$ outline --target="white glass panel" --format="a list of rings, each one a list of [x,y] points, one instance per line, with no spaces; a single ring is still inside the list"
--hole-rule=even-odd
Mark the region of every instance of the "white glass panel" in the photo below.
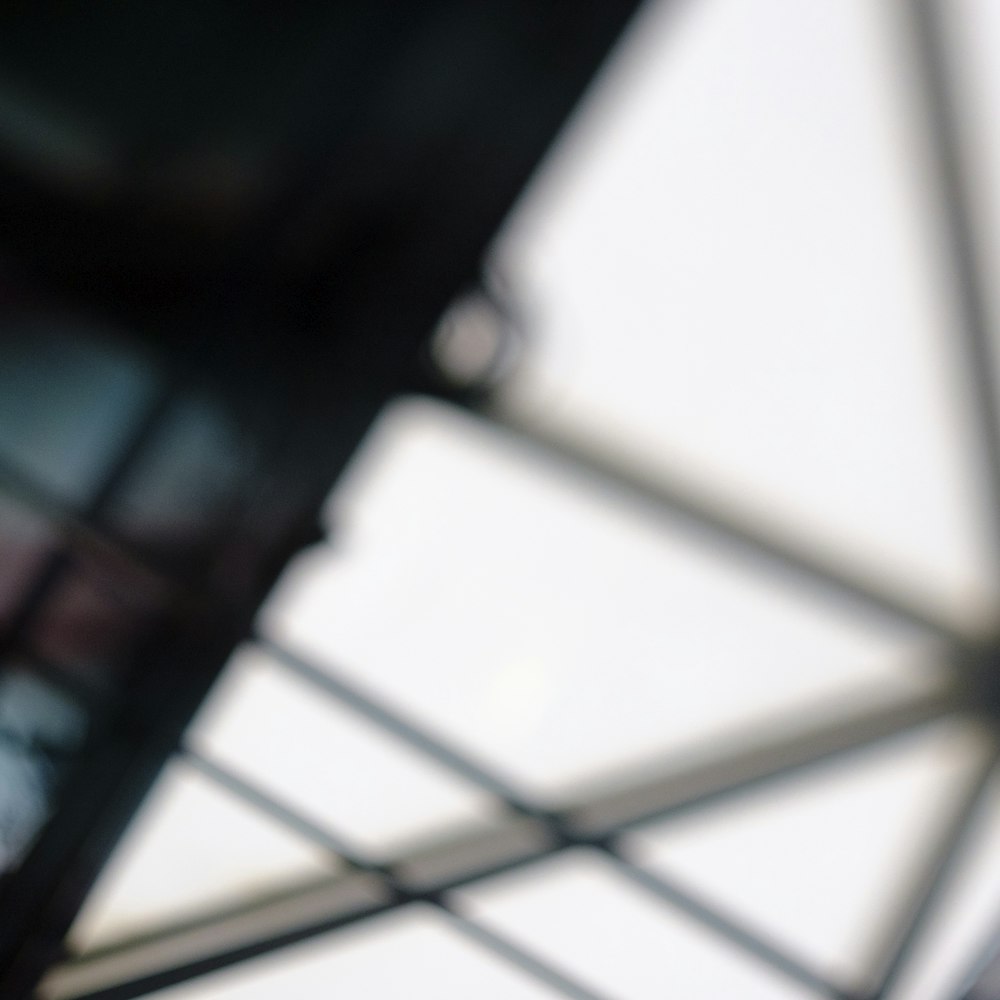
[[[784,1000],[812,995],[782,978],[771,969],[743,955],[690,920],[648,896],[616,874],[600,859],[585,852],[576,852],[462,893],[469,903],[469,910],[489,925],[529,945],[539,954],[582,977],[589,986],[610,996],[641,1000],[674,996],[698,1000],[716,1000],[721,997],[739,997],[743,1000]]]
[[[633,856],[650,868],[674,877],[706,898],[845,982],[859,983],[877,956],[870,953],[885,927],[894,900],[904,896],[927,854],[935,831],[945,819],[965,776],[977,766],[983,749],[979,731],[948,722],[856,756],[839,766],[816,768],[786,782],[744,794],[675,821],[661,824],[631,839]]]
[[[257,649],[250,646],[236,656],[194,724],[189,741],[213,759],[263,787],[281,801],[367,852],[397,853],[406,843],[442,834],[451,827],[470,824],[489,815],[494,801],[452,776],[307,683]]]
[[[914,120],[909,76],[894,7],[864,0],[710,0],[690,5],[655,4],[513,218],[497,250],[497,262],[526,308],[538,348],[529,352],[513,396],[538,419],[568,424],[644,464],[708,484],[790,531],[860,564],[904,591],[938,602],[958,620],[979,621],[997,585],[983,545],[984,506],[959,373],[951,308]]]
[[[990,935],[996,935],[1000,921],[1000,792],[995,785],[969,841],[968,850],[929,924],[926,935],[915,950],[912,965],[902,977],[892,1000],[936,1000],[953,996],[990,941]]]
[[[442,917],[425,908],[414,906],[385,918],[301,945],[185,985],[155,993],[161,1000],[273,1000],[278,997],[295,998],[329,997],[362,998],[410,997],[434,1000],[548,1000],[558,995],[457,934]]]
[[[359,683],[404,706],[469,750],[490,759],[541,793],[567,793],[600,773],[708,742],[755,719],[850,696],[872,698],[925,685],[931,677],[921,638],[853,614],[830,600],[818,600],[676,526],[658,524],[609,493],[580,488],[482,424],[440,405],[411,401],[386,415],[330,508],[338,528],[333,547],[315,549],[292,566],[263,613],[265,629],[354,676]]]
[[[307,842],[180,763],[167,767],[98,881],[72,931],[70,940],[75,947],[91,949],[120,937],[138,934],[163,922],[192,917],[212,908],[239,905],[267,892],[327,875],[337,867],[331,855]]]

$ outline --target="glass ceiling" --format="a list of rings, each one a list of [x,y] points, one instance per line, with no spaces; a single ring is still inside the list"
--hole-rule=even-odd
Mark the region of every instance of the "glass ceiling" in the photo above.
[[[946,715],[954,677],[943,651],[951,636],[986,629],[1000,597],[989,500],[940,225],[912,61],[899,11],[871,0],[655,2],[643,12],[498,239],[489,264],[523,314],[530,343],[516,372],[484,414],[413,398],[387,409],[325,509],[328,539],[293,563],[259,617],[260,637],[235,656],[111,862],[71,935],[84,955],[171,926],[384,869],[456,872],[489,849],[515,861],[479,880],[158,994],[171,1000],[242,1000],[279,995],[486,997],[811,997],[884,973],[885,995],[913,1000],[946,996],[1000,915],[1000,802],[981,774],[994,746],[985,726]],[[972,133],[985,177],[1000,153],[989,122],[999,94],[996,7],[965,0],[956,5]],[[907,939],[929,858],[973,812],[981,818],[907,965],[880,970],[884,953]],[[981,176],[987,251],[1000,250],[1000,204]],[[81,986],[56,974],[42,989],[50,1000],[86,994],[86,962]],[[557,845],[565,821],[609,839]]]

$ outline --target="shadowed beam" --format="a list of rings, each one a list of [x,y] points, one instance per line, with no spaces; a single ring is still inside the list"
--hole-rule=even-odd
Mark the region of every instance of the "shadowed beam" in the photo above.
[[[883,1000],[891,994],[909,959],[920,942],[928,918],[963,854],[967,841],[981,814],[987,791],[996,772],[1000,751],[1000,744],[991,736],[992,743],[989,750],[972,774],[929,851],[922,870],[893,915],[881,947],[877,950],[878,964],[871,977],[872,987],[865,995],[870,1000]]]
[[[704,755],[701,759],[631,783],[623,781],[612,790],[565,810],[562,815],[570,826],[596,836],[607,835],[625,827],[658,820],[706,805],[719,799],[865,749],[883,741],[949,715],[959,709],[958,694],[947,687],[879,706],[855,708],[828,715],[818,721],[798,720],[792,725],[773,725],[755,736],[744,735],[738,746]]]
[[[989,527],[994,555],[994,579],[1000,585],[1000,402],[998,396],[996,351],[993,342],[984,266],[975,221],[978,211],[970,186],[971,166],[961,138],[962,127],[954,61],[947,38],[948,5],[937,0],[906,0],[900,5],[908,24],[915,80],[924,114],[930,161],[931,196],[936,204],[941,239],[950,260],[950,276],[958,327],[956,338],[974,417],[978,457],[983,465],[990,512]]]

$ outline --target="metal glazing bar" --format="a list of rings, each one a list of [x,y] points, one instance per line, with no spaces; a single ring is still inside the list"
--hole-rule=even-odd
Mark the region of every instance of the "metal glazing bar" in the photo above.
[[[746,926],[722,913],[717,906],[708,906],[688,891],[681,888],[672,876],[669,881],[630,861],[622,852],[620,845],[613,841],[607,849],[612,863],[621,875],[662,901],[698,920],[702,924],[712,928],[721,936],[741,946],[742,950],[793,981],[810,989],[819,995],[837,1000],[851,1000],[854,994],[821,975],[804,962],[789,954],[785,946],[777,946],[758,933],[749,931]]]
[[[402,881],[392,868],[367,860],[342,838],[321,828],[265,791],[193,751],[185,751],[185,756],[204,774],[238,797],[325,849],[334,851],[350,869],[379,877],[399,906],[414,902],[426,902],[447,914],[452,924],[466,936],[482,945],[535,978],[574,1000],[601,1000],[601,997],[528,950],[463,914],[440,892],[415,890]]]
[[[337,857],[343,858],[349,854],[349,846],[342,840],[296,811],[285,807],[274,798],[262,792],[253,784],[229,769],[220,766],[190,747],[184,747],[181,752],[182,759],[214,783],[224,788],[251,806],[266,813],[307,840],[318,845]]]
[[[893,594],[850,567],[835,564],[819,553],[810,552],[787,539],[776,536],[767,526],[753,523],[752,518],[731,509],[729,505],[696,489],[674,477],[644,475],[630,463],[564,433],[531,420],[496,397],[470,411],[546,459],[546,470],[562,470],[581,480],[599,483],[629,498],[658,515],[685,522],[726,542],[738,554],[757,558],[819,590],[867,610],[874,610],[895,621],[919,628],[949,642],[961,643],[964,638],[956,628],[931,609],[922,607],[900,595]]]
[[[357,875],[350,879],[312,886],[282,900],[249,907],[242,913],[230,915],[227,920],[200,920],[195,928],[116,949],[112,953],[65,963],[49,971],[36,991],[37,1000],[130,1000],[264,955],[325,933],[329,933],[395,910],[399,904],[370,892]]]
[[[979,817],[989,785],[996,772],[1000,753],[1000,744],[992,737],[993,742],[989,752],[970,777],[967,785],[931,848],[922,871],[907,896],[898,907],[898,913],[879,950],[878,966],[870,979],[874,986],[864,995],[870,1000],[883,1000],[890,995],[920,939],[928,918],[963,853],[968,839]]]
[[[449,770],[499,798],[521,813],[529,815],[542,815],[542,810],[530,802],[508,782],[486,767],[477,763],[468,755],[449,745],[397,711],[388,708],[347,681],[325,665],[320,667],[267,637],[257,636],[256,641],[262,649],[283,665],[336,700],[355,711]]]
[[[997,358],[993,343],[985,275],[975,224],[977,212],[969,182],[970,171],[962,138],[955,68],[946,38],[947,5],[938,0],[907,0],[901,5],[907,12],[921,106],[924,110],[931,157],[936,200],[941,209],[942,236],[949,254],[959,330],[958,335],[969,397],[975,409],[978,453],[985,468],[989,501],[991,540],[994,548],[996,576],[1000,579],[1000,404],[997,381]]]
[[[445,906],[444,910],[454,927],[469,939],[478,943],[564,995],[581,1000],[598,1000],[599,995],[577,983],[555,968],[489,928],[462,915],[449,906]]]
[[[949,685],[944,687],[884,705],[843,708],[836,714],[828,713],[810,724],[799,719],[786,727],[772,725],[756,735],[744,735],[737,746],[714,751],[700,760],[636,782],[623,779],[618,788],[564,810],[562,814],[571,827],[598,836],[615,832],[622,828],[662,819],[706,805],[717,800],[866,749],[879,742],[910,731],[960,710],[960,693]]]

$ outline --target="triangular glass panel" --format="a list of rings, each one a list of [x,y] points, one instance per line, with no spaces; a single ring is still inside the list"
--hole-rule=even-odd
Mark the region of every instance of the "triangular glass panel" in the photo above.
[[[664,821],[629,838],[629,854],[646,867],[674,879],[705,899],[844,983],[859,984],[877,958],[870,950],[886,929],[893,898],[903,895],[920,872],[939,825],[948,815],[957,790],[980,759],[982,733],[955,722],[942,722],[855,755],[835,765],[816,768],[762,789],[747,791],[675,820]]]
[[[90,950],[121,938],[135,936],[165,924],[196,918],[208,911],[241,906],[265,894],[330,875],[339,866],[334,856],[307,841],[182,763],[173,763],[164,771],[104,870],[71,931],[70,944],[81,950]]]
[[[529,947],[558,967],[569,971],[599,995],[643,1000],[673,996],[702,1000],[736,996],[744,1000],[804,1000],[814,994],[758,961],[742,953],[689,918],[655,900],[616,873],[607,861],[587,851],[575,851],[499,878],[461,893],[466,911],[490,927]]]
[[[516,299],[524,300],[538,348],[528,351],[508,397],[536,421],[567,427],[637,464],[731,498],[793,535],[856,563],[898,590],[940,605],[957,621],[980,623],[998,589],[985,538],[990,512],[981,494],[977,436],[963,364],[936,212],[927,195],[926,144],[905,85],[912,68],[904,64],[895,14],[882,4],[714,1],[684,7],[662,2],[647,7],[620,55],[512,219],[496,250],[497,265]]]

